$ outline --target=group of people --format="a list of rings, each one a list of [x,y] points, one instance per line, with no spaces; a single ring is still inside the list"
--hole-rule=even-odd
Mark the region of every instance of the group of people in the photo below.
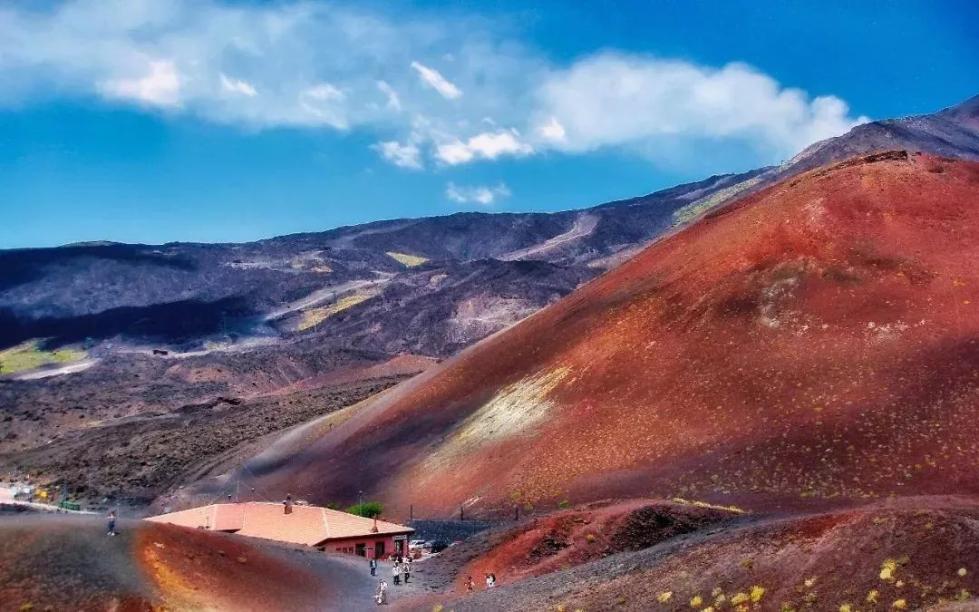
[[[402,580],[407,585],[410,580],[413,559],[409,554],[406,558],[398,555],[391,557],[392,563],[392,580],[394,585],[400,585]],[[382,578],[378,583],[375,593],[375,600],[378,605],[382,605],[387,603],[387,593],[388,585],[386,581]],[[378,564],[376,559],[372,558],[369,561],[369,565],[371,576],[376,576]]]
[[[486,588],[490,589],[496,586],[497,579],[494,573],[486,573],[485,580]],[[466,589],[468,593],[473,593],[476,588],[475,582],[472,576],[468,575],[465,582]]]

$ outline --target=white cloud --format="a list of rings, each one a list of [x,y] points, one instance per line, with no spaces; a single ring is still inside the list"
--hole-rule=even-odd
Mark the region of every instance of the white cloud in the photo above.
[[[377,82],[377,86],[380,91],[385,94],[387,100],[386,107],[399,113],[402,109],[400,98],[397,92],[385,81],[381,80]]]
[[[454,84],[448,80],[438,71],[422,64],[416,61],[412,61],[411,66],[419,75],[423,82],[435,90],[446,99],[453,100],[462,96],[462,91]]]
[[[168,60],[153,60],[148,62],[147,71],[142,76],[131,78],[108,79],[99,83],[98,88],[105,96],[117,98],[127,99],[154,106],[177,106],[180,102],[180,76],[173,62]]]
[[[430,13],[390,17],[379,11],[341,4],[310,2],[234,3],[210,0],[66,0],[27,6],[23,3],[0,4],[0,109],[55,97],[86,100],[94,95],[110,103],[134,103],[219,123],[256,129],[285,126],[313,129],[362,130],[383,158],[398,166],[455,165],[551,151],[574,154],[616,147],[666,165],[685,153],[691,167],[707,173],[732,169],[716,151],[736,146],[740,168],[782,160],[818,139],[838,135],[865,118],[852,116],[845,102],[834,96],[813,97],[801,90],[786,87],[759,70],[737,63],[715,68],[684,61],[608,52],[560,64],[504,35],[491,20],[460,15],[435,17]],[[436,69],[409,58],[433,58],[451,69],[451,81]],[[453,102],[448,105],[433,97],[430,90]]]
[[[497,132],[482,132],[463,141],[457,139],[439,144],[436,149],[436,157],[441,161],[449,165],[467,163],[476,159],[485,159],[492,160],[504,155],[519,156],[528,155],[534,151],[533,147],[519,139],[519,133],[514,130],[502,130]]]
[[[503,183],[499,183],[495,186],[458,186],[451,182],[447,185],[445,194],[448,199],[459,204],[468,204],[472,203],[484,206],[490,206],[498,199],[509,197],[511,193],[507,186]]]
[[[773,78],[747,65],[734,63],[718,69],[680,61],[609,53],[583,59],[566,69],[553,72],[539,90],[539,114],[548,118],[537,131],[555,147],[570,152],[581,152],[608,146],[643,146],[680,139],[715,139],[742,140],[774,156],[791,154],[816,140],[841,134],[866,118],[851,118],[846,103],[832,96],[810,100],[802,90],[781,87]]]
[[[383,158],[400,167],[412,169],[421,169],[423,166],[421,159],[421,150],[415,144],[409,143],[403,144],[397,141],[385,141],[374,144],[373,148],[379,152]]]
[[[319,83],[303,90],[299,95],[300,106],[307,111],[310,115],[319,119],[323,123],[341,129],[346,129],[349,125],[342,102],[346,95],[331,83]]]
[[[566,132],[563,126],[556,118],[552,116],[545,122],[537,127],[537,131],[540,136],[547,141],[560,142],[565,140]]]
[[[257,91],[252,84],[246,81],[229,77],[222,72],[220,75],[220,81],[223,91],[230,93],[242,95],[249,97],[253,97],[257,95]]]

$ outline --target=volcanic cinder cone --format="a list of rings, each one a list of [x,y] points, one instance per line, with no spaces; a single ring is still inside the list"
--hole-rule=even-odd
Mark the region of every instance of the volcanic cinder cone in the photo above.
[[[652,245],[632,260],[548,308],[356,410],[336,427],[313,427],[289,436],[250,464],[265,488],[305,492],[315,501],[353,500],[362,489],[396,512],[414,504],[415,513],[451,513],[463,504],[490,509],[560,500],[583,501],[615,495],[685,496],[742,504],[749,508],[861,500],[893,494],[979,493],[979,164],[891,151],[799,175],[714,212],[692,226]]]

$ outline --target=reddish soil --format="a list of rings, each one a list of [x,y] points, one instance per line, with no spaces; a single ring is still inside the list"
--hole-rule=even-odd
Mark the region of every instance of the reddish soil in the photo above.
[[[344,560],[318,553],[280,548],[238,537],[141,522],[122,522],[118,537],[106,536],[102,519],[37,516],[2,519],[0,532],[0,610],[141,610],[181,609],[240,610],[299,610],[360,609],[370,600],[371,582],[365,571],[353,571]]]
[[[573,503],[619,496],[687,497],[768,509],[839,504],[897,494],[979,493],[979,193],[979,164],[893,151],[802,174],[714,212],[692,226],[652,245],[632,260],[516,326],[490,338],[381,397],[311,444],[274,454],[287,459],[256,467],[266,489],[311,491],[311,501],[354,500],[360,491],[382,500],[393,514],[448,514],[466,503],[474,513],[569,500]]]
[[[448,550],[432,563],[451,567],[455,574],[454,591],[465,592],[466,576],[472,576],[480,590],[488,573],[496,575],[498,584],[505,584],[577,566],[621,552],[646,548],[680,535],[729,521],[741,515],[718,509],[702,508],[655,500],[638,499],[616,502],[598,502],[560,511],[526,521],[513,528],[498,530]]]
[[[912,610],[936,606],[942,610],[976,610],[973,595],[979,591],[979,506],[974,498],[907,498],[849,510],[784,519],[770,519],[717,533],[697,532],[639,552],[621,554],[576,568],[470,595],[441,599],[445,609],[464,610],[527,609],[573,610],[851,610]],[[416,609],[431,609],[430,600]]]

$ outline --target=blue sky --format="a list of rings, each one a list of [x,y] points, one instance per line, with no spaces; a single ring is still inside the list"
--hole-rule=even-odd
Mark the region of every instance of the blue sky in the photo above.
[[[979,5],[972,2],[508,2],[460,2],[446,8],[434,2],[222,2],[215,0],[78,0],[0,5],[0,248],[55,245],[100,238],[128,242],[239,241],[394,217],[436,215],[462,211],[560,210],[646,193],[672,184],[782,161],[815,140],[842,133],[860,121],[934,111],[979,93]]]

